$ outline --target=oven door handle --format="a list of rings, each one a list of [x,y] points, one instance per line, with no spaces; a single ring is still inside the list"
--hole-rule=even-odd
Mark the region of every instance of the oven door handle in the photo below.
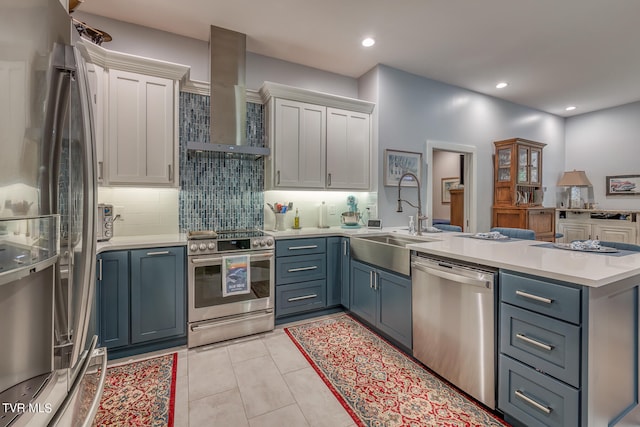
[[[216,257],[214,258],[202,258],[192,259],[191,262],[193,264],[215,264],[217,265],[222,263],[222,257]]]
[[[222,257],[212,257],[210,258],[200,258],[192,259],[191,262],[193,264],[213,264],[218,265],[222,263]],[[273,258],[274,254],[272,251],[267,253],[259,253],[250,255],[250,261],[269,259]]]

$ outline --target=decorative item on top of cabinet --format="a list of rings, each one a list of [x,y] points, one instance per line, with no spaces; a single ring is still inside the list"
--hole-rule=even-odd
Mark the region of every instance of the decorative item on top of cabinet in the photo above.
[[[535,231],[537,240],[554,241],[555,235],[555,214],[553,208],[542,208],[542,152],[546,144],[519,138],[494,142],[495,149],[494,164],[494,194],[492,227],[507,227],[529,229]]]
[[[178,99],[180,82],[189,70],[188,66],[108,50],[88,42],[80,41],[77,46],[88,63],[90,89],[94,99],[93,112],[96,119],[95,135],[96,139],[98,182],[107,185],[178,186]]]
[[[267,107],[267,138],[272,154],[265,165],[267,188],[287,189],[314,188],[345,190],[350,189],[366,190],[370,188],[371,160],[370,155],[371,133],[371,124],[370,115],[375,105],[370,102],[312,91],[269,82],[265,83],[259,91]]]

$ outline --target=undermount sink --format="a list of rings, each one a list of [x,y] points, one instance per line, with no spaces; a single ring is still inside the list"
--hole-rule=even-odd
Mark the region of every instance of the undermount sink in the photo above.
[[[364,262],[402,274],[410,276],[410,250],[405,247],[409,244],[422,243],[434,241],[436,239],[422,238],[416,238],[408,236],[389,234],[380,235],[351,237],[350,242],[351,252],[352,258]]]

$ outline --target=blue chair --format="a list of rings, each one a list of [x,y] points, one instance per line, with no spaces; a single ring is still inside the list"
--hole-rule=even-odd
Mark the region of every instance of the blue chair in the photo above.
[[[442,224],[434,224],[433,227],[439,229],[443,231],[462,232],[462,227],[456,225]]]
[[[495,227],[490,229],[493,233],[494,231],[499,232],[503,235],[513,238],[519,239],[530,240],[535,240],[535,233],[533,230],[517,228],[511,228]]]
[[[600,241],[600,245],[602,246],[609,247],[621,250],[633,251],[637,251],[640,252],[640,245],[633,244],[629,243],[620,242]]]

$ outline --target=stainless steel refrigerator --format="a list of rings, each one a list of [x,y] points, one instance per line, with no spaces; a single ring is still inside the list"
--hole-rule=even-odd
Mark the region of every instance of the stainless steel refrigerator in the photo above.
[[[90,334],[95,282],[95,254],[96,188],[93,125],[85,64],[72,44],[77,35],[69,16],[58,0],[3,1],[0,8],[0,426],[91,425],[98,407],[105,379],[106,351],[96,348],[96,337]]]

